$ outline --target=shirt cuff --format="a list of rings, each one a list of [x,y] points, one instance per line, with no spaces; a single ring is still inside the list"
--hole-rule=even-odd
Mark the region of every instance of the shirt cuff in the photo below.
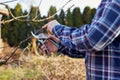
[[[62,45],[59,41],[59,45],[58,50],[57,52],[61,52],[61,50],[66,46]]]
[[[55,25],[57,26],[53,27],[52,32],[56,37],[60,37],[58,36],[62,33],[61,32],[64,28],[64,26],[60,25]]]

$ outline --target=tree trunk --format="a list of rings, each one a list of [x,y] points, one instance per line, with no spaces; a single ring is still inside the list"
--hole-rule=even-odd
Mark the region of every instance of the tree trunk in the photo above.
[[[39,54],[37,49],[36,40],[35,38],[32,38],[31,42],[32,44],[32,52],[36,55],[38,55]]]

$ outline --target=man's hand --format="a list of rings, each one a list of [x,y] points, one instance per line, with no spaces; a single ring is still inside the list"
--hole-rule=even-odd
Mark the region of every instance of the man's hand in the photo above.
[[[46,29],[51,35],[52,33],[53,26],[54,28],[56,25],[60,25],[59,24],[56,20],[52,20],[54,21],[51,21],[43,26],[42,28]]]
[[[49,38],[45,41],[45,46],[43,45],[38,44],[39,46],[41,46],[40,48],[41,48],[41,49],[45,54],[46,48],[47,48],[47,49],[51,53],[51,52],[57,52],[58,51],[58,47],[51,41],[51,39],[54,40],[55,42],[59,42],[59,39],[52,35],[49,35]],[[45,47],[46,46],[46,47]]]
[[[59,42],[59,39],[56,37],[52,35],[49,35],[49,39],[46,40],[46,42],[45,42],[45,46],[41,45],[41,50],[44,52],[46,51],[46,48],[47,48],[47,49],[49,52],[57,52],[58,51],[58,47],[53,42],[52,43],[50,39],[53,39],[54,41]],[[59,23],[56,20],[54,20],[47,23],[47,24],[44,25],[44,26],[41,28],[46,29],[48,33],[53,34],[52,32],[52,30],[56,25],[59,25]],[[45,47],[46,46],[46,47]]]

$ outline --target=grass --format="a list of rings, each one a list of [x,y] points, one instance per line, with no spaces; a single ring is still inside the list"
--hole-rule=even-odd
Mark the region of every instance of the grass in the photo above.
[[[74,59],[67,57],[52,57],[48,58],[41,56],[32,56],[28,58],[27,62],[21,62],[18,64],[13,63],[11,64],[0,66],[0,80],[84,80],[86,79],[85,74],[85,68],[84,59]]]

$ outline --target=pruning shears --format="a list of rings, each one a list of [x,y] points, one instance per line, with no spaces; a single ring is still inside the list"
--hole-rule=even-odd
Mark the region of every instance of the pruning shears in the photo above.
[[[46,48],[45,52],[48,57],[50,56],[50,53],[46,46],[45,42],[47,41],[45,40],[49,40],[48,39],[57,47],[59,47],[59,43],[58,43],[52,39],[51,39],[46,35],[43,33],[39,33],[41,34],[36,35],[31,31],[32,36],[38,40],[39,43],[40,41],[40,44],[44,46]]]

